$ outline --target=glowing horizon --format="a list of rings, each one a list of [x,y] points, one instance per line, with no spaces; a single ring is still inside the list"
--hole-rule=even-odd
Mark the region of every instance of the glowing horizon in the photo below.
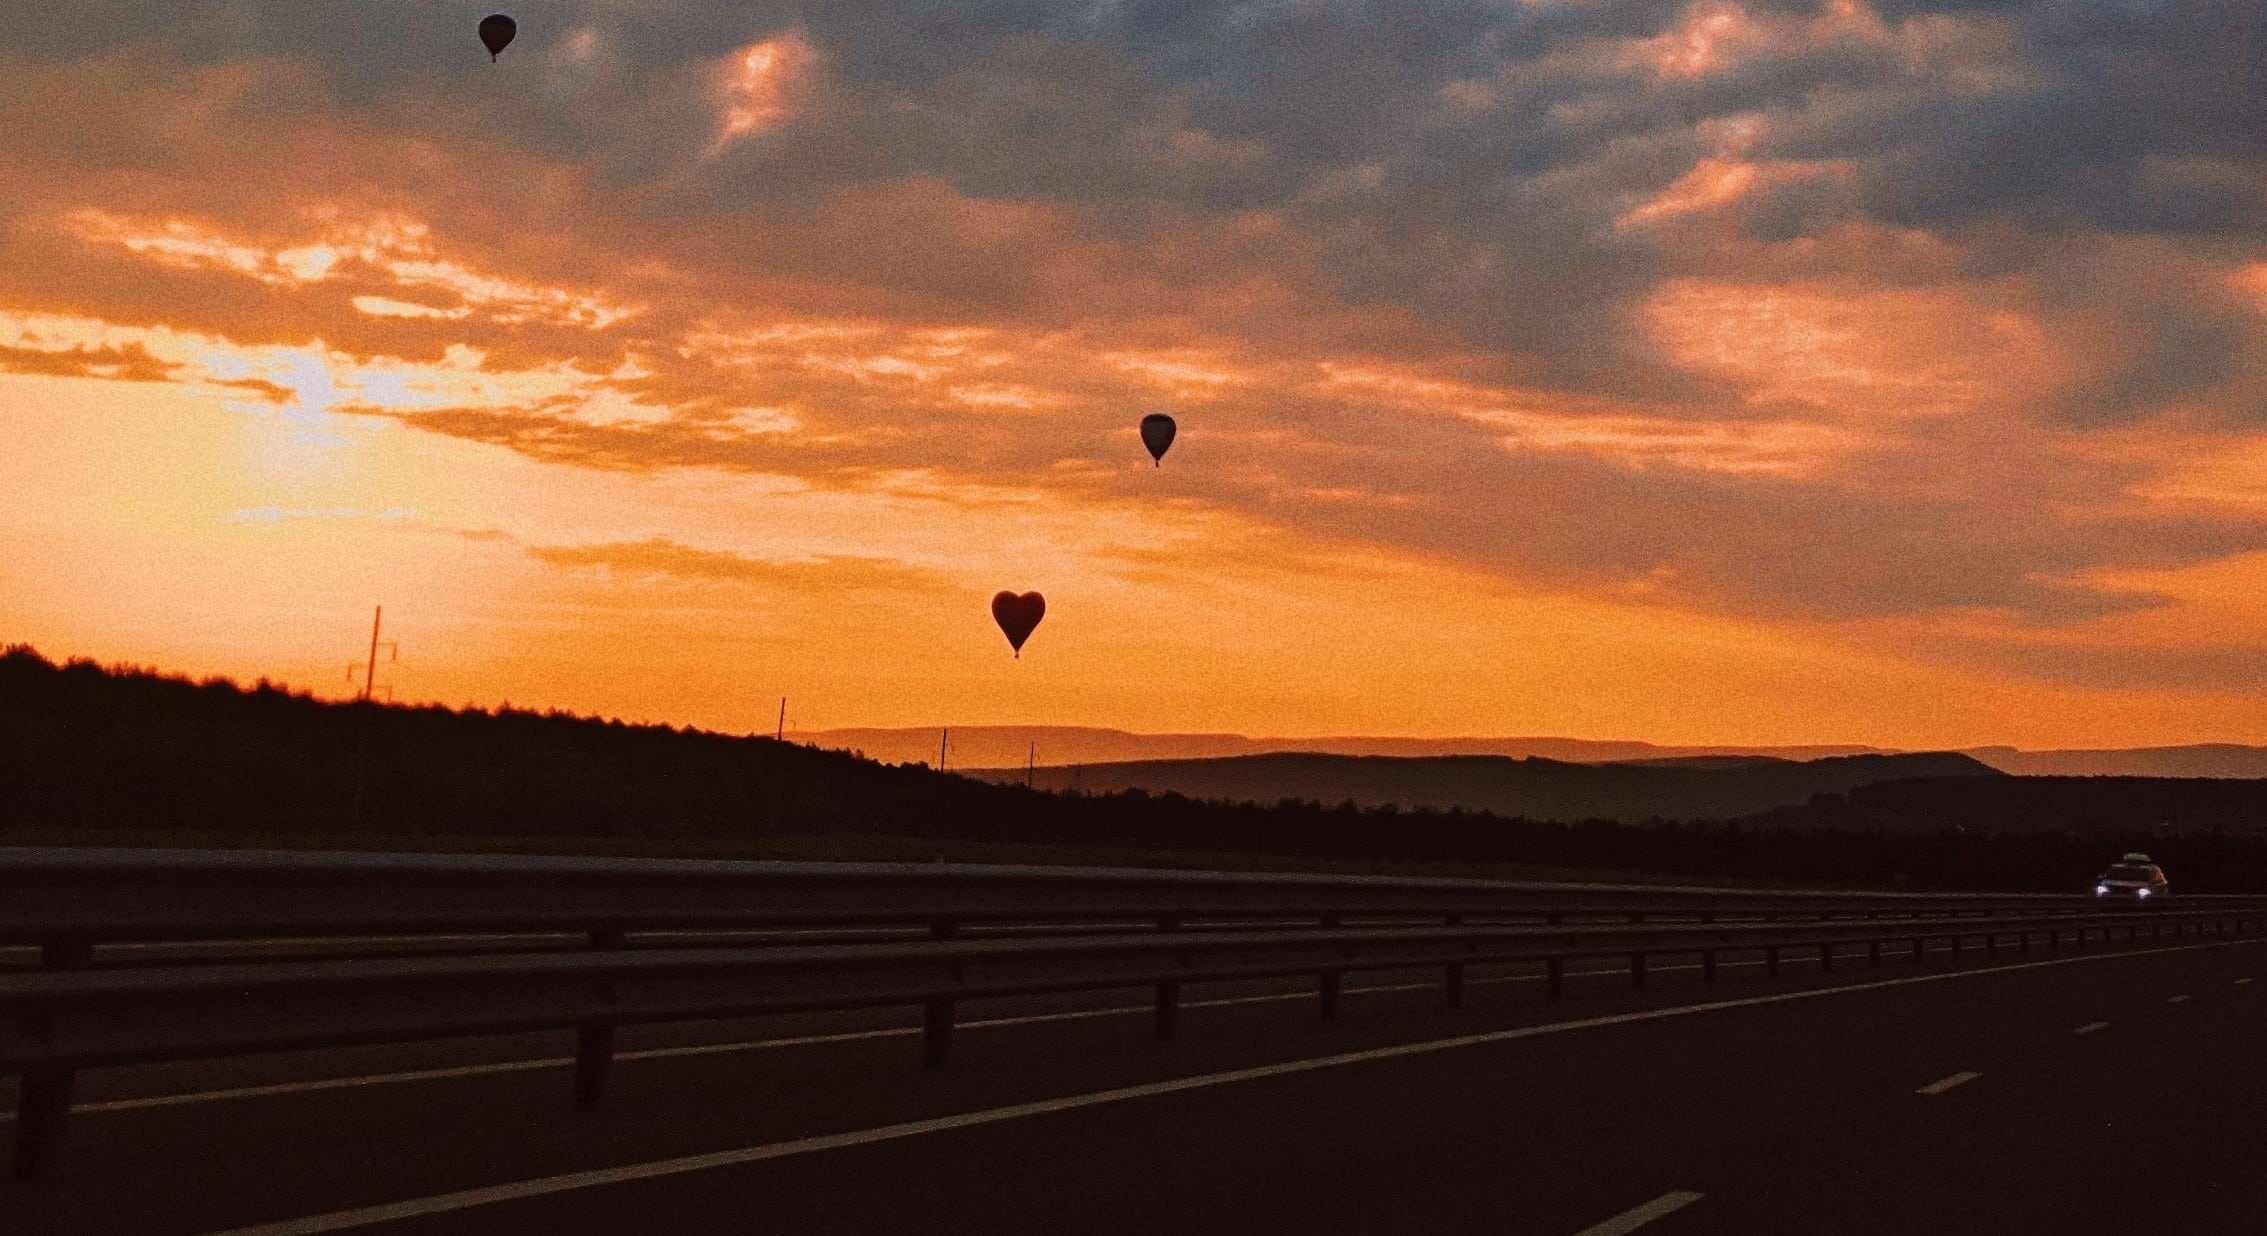
[[[2192,30],[2145,7],[2084,22],[2060,8],[1911,3],[1524,4],[1381,27],[1358,13],[1237,4],[1166,19],[1111,9],[757,13],[707,0],[531,9],[496,65],[449,6],[300,12],[257,0],[199,0],[0,38],[0,642],[343,696],[374,605],[385,605],[400,700],[533,707],[768,733],[784,694],[792,728],[1037,723],[1289,737],[1549,735],[1671,744],[2100,747],[2267,741],[2267,154],[2267,91],[2242,89],[2241,60],[2267,33]],[[1048,615],[1016,661],[985,608],[998,589],[1043,591]],[[1181,427],[1160,469],[1135,426],[1160,409]]]

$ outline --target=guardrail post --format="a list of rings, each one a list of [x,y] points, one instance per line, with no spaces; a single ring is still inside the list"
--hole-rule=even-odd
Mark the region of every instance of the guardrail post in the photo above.
[[[70,1104],[76,1070],[66,1067],[46,1067],[27,1070],[20,1079],[12,1175],[17,1180],[32,1180],[41,1177],[57,1157]],[[50,943],[42,947],[41,965],[46,970],[78,970],[88,966],[92,947],[85,942]],[[26,1025],[33,1037],[44,1040],[53,1033],[53,1015],[49,1012],[35,1012],[26,1016]]]
[[[1833,946],[1830,942],[1821,944],[1819,950],[1821,971],[1830,971],[1833,967],[1834,955]]]
[[[1155,990],[1155,1036],[1161,1043],[1176,1038],[1180,1008],[1180,984],[1176,979],[1158,983]],[[1158,927],[1160,932],[1169,934],[1178,931],[1181,925],[1177,918],[1170,916],[1160,917]],[[1186,965],[1186,957],[1184,953],[1181,958],[1182,964]]]
[[[595,1111],[612,1062],[616,1035],[613,1022],[591,1022],[577,1028],[574,1086],[574,1104],[576,1111]],[[625,935],[620,929],[594,929],[590,934],[590,948],[602,951],[620,949]],[[612,981],[601,980],[597,985],[600,1001],[611,1005],[617,997]]]
[[[1553,957],[1546,960],[1546,981],[1547,993],[1551,996],[1556,997],[1562,994],[1564,983],[1564,966],[1562,958]]]
[[[1335,969],[1323,970],[1319,977],[1319,992],[1321,1017],[1324,1022],[1336,1022],[1342,990],[1342,971]],[[1341,926],[1341,920],[1335,916],[1326,916],[1320,921],[1324,930],[1334,930]]]
[[[1465,962],[1453,961],[1446,966],[1446,997],[1448,1006],[1452,1011],[1466,1008]],[[1463,915],[1448,915],[1446,921],[1450,927],[1462,926],[1465,922]]]
[[[925,1002],[923,1010],[923,1064],[931,1069],[941,1068],[947,1059],[954,1022],[954,1001],[950,998],[935,998]],[[950,921],[939,921],[932,926],[932,937],[941,940],[951,938],[958,934],[958,925]]]

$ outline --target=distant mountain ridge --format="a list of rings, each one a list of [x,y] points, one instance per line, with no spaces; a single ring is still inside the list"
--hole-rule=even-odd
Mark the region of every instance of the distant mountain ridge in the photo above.
[[[2001,746],[1968,749],[1968,754],[2007,773],[2029,776],[2109,776],[2170,778],[2267,779],[2267,747],[2217,743],[2126,749],[2075,749],[2028,752]]]
[[[1771,747],[1750,745],[1666,746],[1646,742],[1544,737],[1401,738],[1379,737],[1256,738],[1226,733],[1145,734],[1106,728],[1066,726],[952,726],[947,764],[955,768],[1023,767],[1031,755],[1039,767],[1156,760],[1204,759],[1286,753],[1409,757],[1487,755],[1587,763],[1707,756],[1751,756],[1800,760],[1856,754],[1889,754],[1884,749],[1846,744]],[[936,763],[942,730],[938,727],[868,727],[787,732],[787,740],[828,749],[858,751],[868,758],[894,763]]]
[[[1500,815],[1552,820],[1730,819],[1805,803],[1813,797],[1901,779],[2005,776],[1987,765],[1960,753],[1866,754],[1797,761],[1760,757],[1712,756],[1592,763],[1488,755],[1404,757],[1279,753],[1211,759],[1120,762],[1032,770],[1028,777],[1037,789],[1114,793],[1130,789],[1177,793],[1196,799],[1269,804],[1289,799],[1374,807],[1386,805],[1493,812]],[[967,776],[1002,782],[1025,781],[1024,768],[967,770]]]
[[[1061,862],[1607,879],[1656,878],[1811,886],[2075,890],[2115,853],[2142,848],[2165,863],[2184,890],[2267,893],[2267,780],[2001,776],[1957,755],[1864,757],[1796,763],[1763,757],[1647,755],[1623,765],[1454,757],[1429,761],[1292,756],[1257,761],[1419,769],[1436,785],[1508,780],[1530,791],[1522,812],[1688,816],[1742,807],[1725,793],[1809,799],[1730,821],[1664,827],[1593,820],[1558,828],[1487,813],[1354,810],[1334,805],[1226,805],[1144,794],[1055,796],[745,736],[545,712],[334,703],[279,689],[42,659],[31,648],[0,646],[0,845],[169,845],[472,850],[882,861]],[[341,802],[360,765],[368,769],[366,799]],[[1541,800],[1539,789],[1561,793],[1561,809]],[[1648,794],[1613,800],[1598,789]],[[1404,807],[1417,799],[1384,785]]]
[[[1457,755],[1531,756],[1576,763],[1680,760],[1695,757],[1751,757],[1802,760],[1861,754],[1909,754],[1895,749],[1853,744],[1675,746],[1643,742],[1546,737],[1393,738],[1387,737],[1256,738],[1226,733],[1145,734],[1106,728],[1066,726],[954,726],[948,765],[965,768],[1022,768],[1032,755],[1039,767],[1142,761],[1199,759],[1283,753],[1418,757]],[[2018,775],[2267,778],[2267,746],[2209,743],[2135,748],[2022,750],[2005,744],[1964,748],[1961,752],[1999,771]],[[870,758],[895,763],[936,763],[940,731],[934,727],[870,727],[788,732],[789,740],[823,748],[860,751]]]

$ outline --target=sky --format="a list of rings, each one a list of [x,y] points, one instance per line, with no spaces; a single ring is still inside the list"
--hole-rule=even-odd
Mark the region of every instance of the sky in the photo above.
[[[492,64],[473,33],[485,9],[431,0],[86,0],[0,29],[0,642],[345,695],[379,603],[400,656],[379,677],[398,700],[539,707],[755,732],[860,725],[1043,723],[1265,734],[1550,734],[1687,743],[2094,746],[2267,739],[2267,12],[2253,0],[1498,0],[1492,3],[1126,0],[971,3],[523,0],[517,40]],[[996,590],[1043,591],[1048,614],[1017,659],[987,612]],[[1155,468],[1136,432],[1149,411],[1177,417],[1180,439]]]

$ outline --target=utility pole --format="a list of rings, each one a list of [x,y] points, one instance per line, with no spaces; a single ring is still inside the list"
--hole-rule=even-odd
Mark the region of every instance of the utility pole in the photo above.
[[[778,727],[775,737],[777,741],[784,742],[784,723],[787,706],[787,697],[783,696],[780,705]]]
[[[937,769],[941,772],[946,770],[947,753],[949,746],[949,726],[942,730],[940,740],[940,757]]]
[[[398,644],[390,641],[381,641],[382,605],[375,608],[372,633],[367,662],[363,669],[362,688],[359,698],[367,702],[373,698],[378,650],[382,647],[387,649],[389,663],[398,662]],[[349,684],[353,683],[357,667],[350,663],[347,673]]]
[[[362,718],[355,765],[355,783],[349,829],[358,829],[363,814],[372,718],[366,710]],[[398,643],[381,641],[382,605],[375,608],[371,641],[364,671],[360,700],[367,704],[373,701],[378,650],[381,646],[387,649],[389,662],[398,662]],[[348,668],[348,680],[352,684],[355,668],[351,663]],[[389,685],[389,698],[393,695]]]
[[[374,608],[373,630],[364,680],[363,698],[367,701],[371,698],[374,688],[374,677],[377,653],[380,641],[382,618],[382,604]]]
[[[1035,740],[1030,745],[1027,755],[1027,789],[1033,788],[1035,769]]]

